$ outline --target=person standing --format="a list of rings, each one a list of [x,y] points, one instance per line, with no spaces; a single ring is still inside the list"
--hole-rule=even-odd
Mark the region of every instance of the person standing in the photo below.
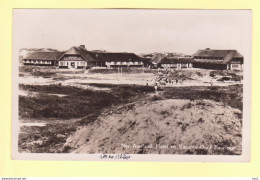
[[[157,92],[158,86],[157,87],[157,82],[156,82],[154,87],[155,91],[156,92]]]

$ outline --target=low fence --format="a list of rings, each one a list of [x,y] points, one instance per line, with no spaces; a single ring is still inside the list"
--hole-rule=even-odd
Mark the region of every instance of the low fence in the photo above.
[[[101,73],[105,74],[114,73],[156,73],[157,71],[156,69],[144,68],[130,67],[132,68],[126,67],[122,67],[120,68],[94,68],[89,70],[88,72],[93,73]]]

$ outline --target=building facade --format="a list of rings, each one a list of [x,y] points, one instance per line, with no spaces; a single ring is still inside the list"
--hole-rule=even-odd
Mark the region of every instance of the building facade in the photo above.
[[[69,49],[69,50],[64,53],[63,54],[58,60],[57,64],[60,69],[82,69],[87,67],[91,65],[91,61],[92,63],[94,60],[90,55],[85,52],[85,48],[82,44],[80,47],[73,47]]]
[[[242,70],[243,68],[244,57],[237,51],[235,50],[213,50],[208,48],[204,50],[199,50],[194,54],[193,58],[194,62],[193,61],[193,66],[197,68],[211,69],[230,70]]]
[[[110,52],[88,51],[83,44],[78,47],[72,47],[68,50],[64,52],[33,52],[23,59],[23,64],[26,65],[49,66],[56,66],[61,69],[84,69],[92,67],[105,67],[109,68],[128,67],[146,67],[173,68],[177,69],[192,68],[214,69],[225,70],[242,70],[243,68],[244,57],[236,50],[213,50],[208,48],[203,50],[199,50],[191,57],[161,57],[156,63],[149,58],[142,58],[133,53],[114,53]]]
[[[120,53],[102,52],[88,51],[83,44],[78,47],[72,47],[65,52],[38,52],[32,53],[23,59],[23,65],[42,65],[57,66],[61,69],[83,69],[89,67],[106,67],[110,68],[125,67],[143,67],[144,65],[143,59],[133,53]]]
[[[23,59],[23,64],[25,65],[29,65],[46,66],[55,66],[56,64],[56,63],[63,54],[63,52],[33,52]]]
[[[165,57],[161,59],[158,64],[158,67],[162,68],[166,68],[181,69],[188,69],[193,67],[193,60],[192,58],[184,57]]]
[[[93,65],[94,66],[98,66],[111,68],[124,67],[143,67],[144,65],[144,63],[142,59],[138,56],[133,53],[120,53],[102,52],[89,52],[89,53],[95,61]],[[98,64],[95,64],[96,63]]]

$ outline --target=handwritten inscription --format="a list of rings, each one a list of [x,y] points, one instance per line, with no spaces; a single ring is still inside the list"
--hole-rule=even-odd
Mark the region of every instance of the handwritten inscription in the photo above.
[[[101,156],[100,154],[100,159],[119,159],[126,160],[130,159],[131,156],[128,154],[102,154]]]

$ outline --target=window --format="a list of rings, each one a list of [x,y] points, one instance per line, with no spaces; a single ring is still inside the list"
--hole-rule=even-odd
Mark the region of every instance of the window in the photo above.
[[[59,64],[61,66],[66,66],[66,62],[62,61],[60,61]]]
[[[239,64],[231,64],[232,68],[239,68],[240,67]]]
[[[85,62],[83,61],[79,62],[78,61],[78,66],[85,66]]]

